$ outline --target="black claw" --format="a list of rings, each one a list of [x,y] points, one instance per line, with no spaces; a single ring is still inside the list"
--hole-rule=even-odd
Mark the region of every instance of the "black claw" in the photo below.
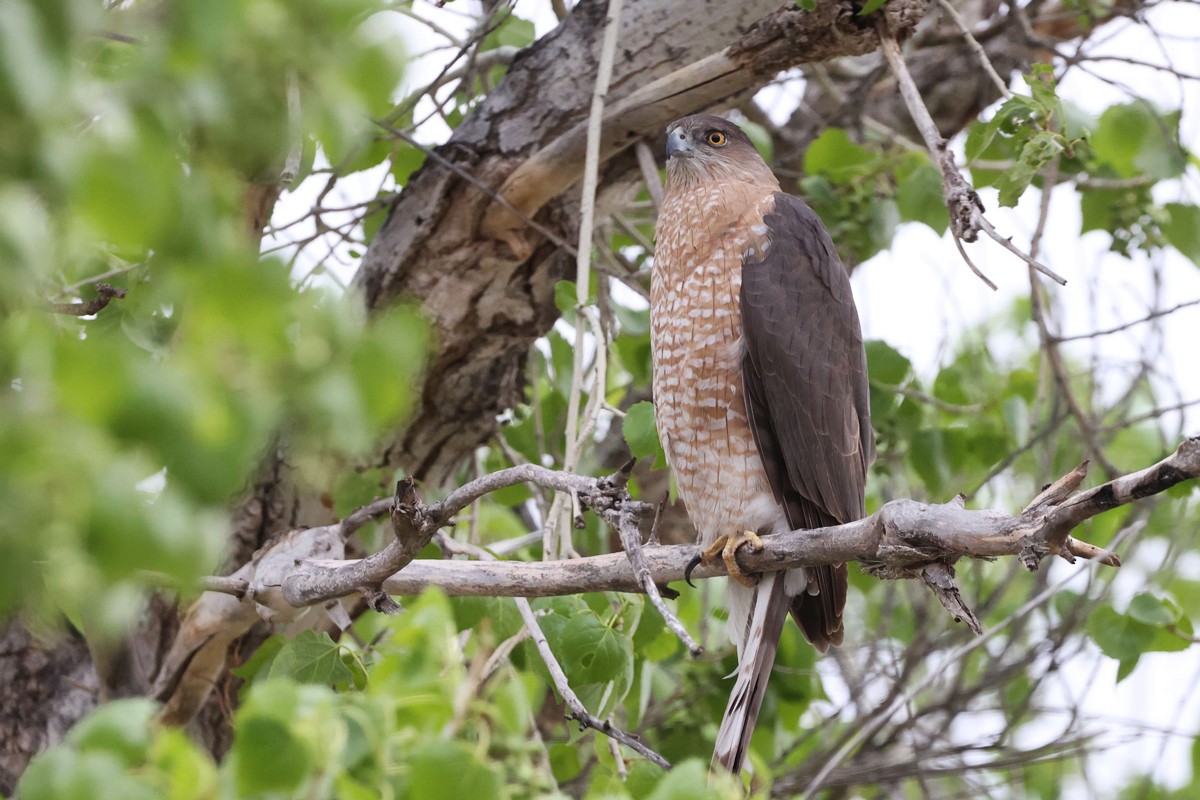
[[[701,564],[703,560],[700,554],[696,554],[689,562],[685,568],[685,582],[693,588],[698,588],[691,582],[690,577],[691,574],[696,567]]]

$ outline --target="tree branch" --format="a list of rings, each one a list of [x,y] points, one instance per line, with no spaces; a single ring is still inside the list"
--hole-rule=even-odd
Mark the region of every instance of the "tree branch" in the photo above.
[[[687,65],[644,86],[611,104],[605,111],[600,146],[600,161],[607,161],[648,135],[657,136],[669,121],[699,109],[710,108],[762,83],[762,78],[803,63],[817,63],[837,56],[866,54],[879,47],[879,37],[849,3],[818,3],[813,10],[786,6],[757,21],[739,39],[724,50]],[[587,144],[587,124],[580,122],[535,153],[508,176],[499,194],[525,216],[531,217],[552,198],[564,191],[579,178]],[[877,18],[886,18],[888,29],[904,35],[911,31],[929,9],[927,0],[890,3],[876,13]],[[482,227],[486,234],[512,243],[512,233],[524,227],[506,204],[491,207]]]
[[[1086,463],[1053,484],[1016,517],[994,510],[965,510],[959,500],[934,506],[911,500],[893,500],[865,519],[843,525],[764,536],[762,551],[739,553],[739,560],[747,571],[762,572],[859,560],[867,571],[883,579],[916,578],[930,564],[966,557],[983,558],[1018,556],[1032,570],[1048,555],[1058,555],[1071,562],[1078,556],[1119,567],[1118,557],[1068,535],[1077,525],[1103,512],[1162,491],[1184,481],[1200,477],[1200,436],[1185,440],[1172,455],[1150,467],[1079,493],[1073,493],[1086,474]],[[639,592],[644,590],[624,553],[550,562],[517,562],[415,561],[383,582],[389,594],[408,595],[436,585],[449,595],[542,597],[601,591]],[[684,570],[699,548],[695,545],[645,546],[643,553],[651,579],[658,585],[683,579]],[[561,491],[594,479],[530,466],[503,470],[516,480],[527,480]],[[338,573],[361,562],[313,560],[305,568]],[[725,576],[723,563],[696,567],[693,579]],[[272,595],[273,586],[259,588],[259,601],[272,605],[286,598]],[[624,500],[643,515],[645,504]],[[288,578],[288,582],[304,580],[304,572]],[[312,595],[311,603],[330,598]],[[511,485],[506,479],[493,484]],[[580,493],[591,500],[597,495]]]
[[[100,282],[93,286],[99,295],[94,299],[86,302],[70,303],[50,303],[50,310],[55,313],[81,317],[94,315],[103,309],[114,299],[123,299],[126,295],[128,290],[115,287],[105,282]]]
[[[881,50],[896,81],[910,115],[926,144],[933,162],[943,177],[943,192],[950,218],[951,230],[961,254],[971,270],[993,290],[997,287],[981,272],[967,256],[961,242],[975,242],[980,230],[1032,267],[1058,283],[1065,286],[1066,280],[1015,247],[1008,238],[1001,235],[983,215],[983,206],[977,194],[958,169],[948,148],[946,139],[942,136],[905,64],[897,39],[889,29],[887,19],[881,18],[877,22]]]
[[[207,696],[223,665],[226,646],[259,619],[280,622],[296,620],[310,607],[362,591],[374,599],[386,595],[412,595],[434,585],[450,595],[537,597],[604,591],[647,592],[649,587],[679,580],[699,549],[696,545],[645,546],[636,557],[620,553],[554,562],[410,560],[457,512],[493,490],[528,482],[559,492],[575,492],[582,502],[629,538],[638,520],[652,516],[655,506],[631,499],[626,490],[624,473],[598,478],[523,465],[481,476],[431,506],[420,502],[408,481],[400,482],[396,499],[374,501],[334,525],[289,532],[265,546],[228,580],[215,580],[187,614],[156,683],[155,696],[166,702],[163,718],[180,724],[187,721]],[[745,571],[760,572],[859,560],[866,571],[883,579],[920,578],[939,587],[938,596],[959,616],[951,573],[943,567],[962,557],[1018,556],[1032,570],[1049,554],[1071,561],[1081,557],[1118,567],[1118,557],[1069,536],[1071,530],[1091,517],[1200,476],[1200,436],[1185,440],[1172,455],[1152,466],[1082,492],[1075,492],[1086,473],[1085,463],[1047,488],[1016,517],[993,510],[966,511],[959,500],[935,506],[911,500],[893,500],[865,519],[845,525],[764,536],[762,551],[738,554]],[[397,539],[379,553],[358,561],[340,559],[345,535],[391,509]],[[695,568],[694,579],[725,575],[723,562]],[[655,604],[678,636],[683,627],[660,599]],[[685,630],[679,637],[695,649]]]

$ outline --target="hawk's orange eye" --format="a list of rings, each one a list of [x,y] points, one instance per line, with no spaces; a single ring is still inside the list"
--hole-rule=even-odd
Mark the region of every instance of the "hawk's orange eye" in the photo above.
[[[708,133],[706,138],[709,144],[719,147],[724,146],[727,142],[727,137],[722,131],[714,130]]]

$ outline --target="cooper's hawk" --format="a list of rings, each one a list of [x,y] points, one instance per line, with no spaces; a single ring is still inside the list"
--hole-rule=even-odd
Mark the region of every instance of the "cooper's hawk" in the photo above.
[[[736,548],[757,541],[755,534],[842,524],[863,517],[866,470],[875,456],[865,357],[860,326],[847,274],[821,221],[803,201],[782,192],[779,183],[741,128],[718,116],[698,115],[681,119],[668,126],[666,188],[657,223],[651,306],[655,405],[658,428],[681,495],[710,561],[720,554],[739,583],[728,584],[730,634],[740,654],[737,677],[719,733],[712,762],[738,774],[745,756],[788,611],[820,652],[842,642],[847,580],[845,564],[766,574],[756,582],[737,569]]]

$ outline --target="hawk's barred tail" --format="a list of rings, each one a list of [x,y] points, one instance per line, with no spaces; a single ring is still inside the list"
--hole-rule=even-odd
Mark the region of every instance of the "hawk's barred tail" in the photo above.
[[[712,760],[712,767],[724,769],[739,776],[756,723],[775,658],[781,634],[789,612],[790,600],[785,589],[784,573],[769,573],[763,575],[759,584],[754,590],[754,597],[743,638],[736,681],[720,726]]]

